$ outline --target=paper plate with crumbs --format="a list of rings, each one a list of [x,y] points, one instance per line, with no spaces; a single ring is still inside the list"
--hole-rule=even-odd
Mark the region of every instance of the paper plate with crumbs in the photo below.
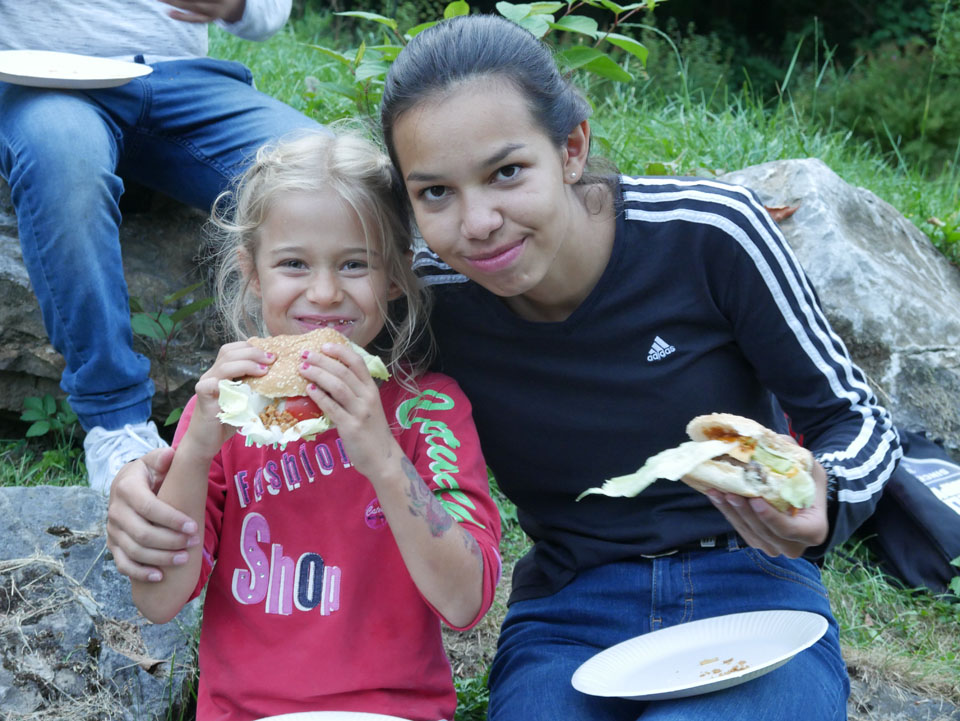
[[[0,80],[14,84],[57,89],[98,89],[118,86],[152,72],[152,68],[146,64],[60,52],[39,50],[1,50],[0,55]]]
[[[786,663],[797,654],[817,642],[828,629],[827,619],[816,613],[787,610],[770,610],[732,614],[694,621],[661,629],[624,641],[593,656],[578,668],[571,679],[575,689],[590,695],[641,700],[669,699],[708,693],[741,684],[770,672]]]

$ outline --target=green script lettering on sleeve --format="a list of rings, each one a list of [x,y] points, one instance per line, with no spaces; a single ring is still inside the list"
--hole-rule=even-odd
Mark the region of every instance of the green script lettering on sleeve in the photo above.
[[[427,446],[427,455],[431,460],[429,466],[434,482],[439,488],[434,492],[447,512],[458,521],[467,520],[483,528],[472,516],[467,508],[477,508],[462,491],[454,475],[459,472],[455,450],[461,445],[454,433],[442,420],[432,419],[424,414],[449,410],[455,408],[455,402],[451,397],[433,389],[426,389],[417,396],[399,404],[396,413],[398,421],[403,428],[411,429],[416,422],[420,424],[419,432],[424,435]]]

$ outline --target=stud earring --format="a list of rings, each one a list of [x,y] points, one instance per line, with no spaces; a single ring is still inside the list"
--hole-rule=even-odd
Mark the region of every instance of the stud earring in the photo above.
[[[573,171],[570,175],[571,178],[576,178],[577,176],[578,175],[574,172]]]

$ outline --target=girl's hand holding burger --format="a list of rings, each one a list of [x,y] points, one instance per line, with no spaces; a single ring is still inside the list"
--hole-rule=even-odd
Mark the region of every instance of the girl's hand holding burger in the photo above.
[[[256,347],[245,341],[227,343],[221,347],[214,363],[200,378],[195,387],[197,400],[190,425],[180,445],[188,444],[192,452],[212,459],[220,450],[223,445],[237,431],[236,427],[219,422],[218,415],[220,408],[218,402],[220,381],[250,376],[263,376],[275,359],[275,355]]]

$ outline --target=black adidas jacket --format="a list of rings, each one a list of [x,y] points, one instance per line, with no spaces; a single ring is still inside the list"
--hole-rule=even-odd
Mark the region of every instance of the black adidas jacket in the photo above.
[[[788,414],[793,428],[837,482],[829,542],[809,555],[816,556],[848,537],[871,512],[901,452],[889,414],[881,408],[838,337],[830,329],[814,292],[777,227],[750,191],[706,179],[621,178],[616,236],[611,260],[593,292],[564,323],[537,323],[516,317],[493,295],[449,269],[428,251],[418,252],[414,267],[437,294],[433,325],[440,350],[438,368],[456,378],[471,399],[484,453],[503,491],[517,504],[522,527],[537,543],[515,572],[513,600],[545,595],[567,583],[580,568],[665,550],[731,529],[707,498],[681,483],[660,480],[632,500],[594,495],[575,503],[580,491],[636,469],[651,455],[686,440],[685,425],[694,415],[723,411],[748,416],[768,426],[781,425],[771,393]]]

